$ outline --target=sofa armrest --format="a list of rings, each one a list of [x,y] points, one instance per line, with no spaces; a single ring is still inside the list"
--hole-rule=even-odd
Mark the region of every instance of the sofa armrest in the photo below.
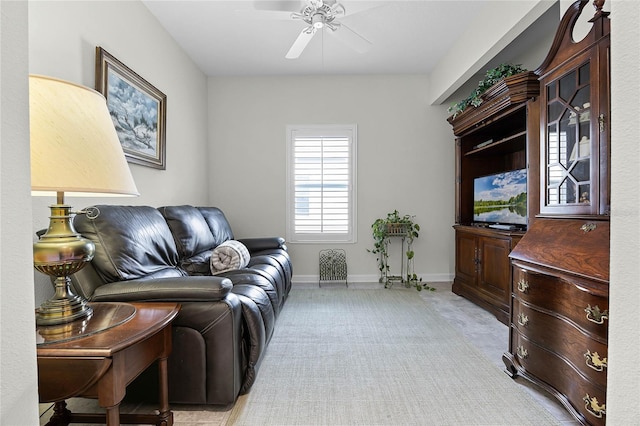
[[[237,239],[246,246],[250,253],[253,252],[269,249],[286,249],[285,243],[285,239],[281,237],[260,237],[256,238],[249,238]]]
[[[230,279],[224,277],[202,276],[190,276],[188,277],[176,277],[156,279],[141,279],[113,282],[98,287],[91,298],[91,302],[98,302],[119,301],[123,302],[138,301],[194,302],[199,301],[219,301],[225,299],[232,287],[232,283]]]

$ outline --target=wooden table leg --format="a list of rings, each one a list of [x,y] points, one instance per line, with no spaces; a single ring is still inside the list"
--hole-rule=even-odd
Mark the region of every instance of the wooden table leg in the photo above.
[[[159,425],[165,425],[169,426],[173,425],[173,413],[169,410],[168,393],[168,367],[167,356],[159,359],[158,363],[159,373],[159,400],[160,404],[158,417]]]
[[[54,412],[50,419],[46,424],[46,426],[67,426],[70,422],[70,418],[71,412],[66,408],[67,404],[64,400],[55,402],[53,410]]]
[[[109,426],[120,426],[120,419],[119,404],[114,406],[106,408],[106,425]]]

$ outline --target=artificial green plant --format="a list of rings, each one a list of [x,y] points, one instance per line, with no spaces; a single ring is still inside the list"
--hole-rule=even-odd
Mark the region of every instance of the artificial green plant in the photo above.
[[[385,281],[385,287],[388,287],[389,282],[388,277],[389,273],[388,256],[389,236],[393,234],[393,229],[401,229],[407,245],[407,249],[404,254],[406,257],[406,264],[405,275],[401,278],[407,287],[413,286],[419,291],[424,289],[431,290],[436,290],[422,282],[422,278],[418,277],[415,273],[414,268],[414,259],[415,253],[412,248],[413,240],[419,236],[420,226],[413,221],[415,216],[407,215],[401,216],[396,209],[385,217],[376,219],[372,225],[372,234],[374,241],[374,248],[367,251],[377,255],[378,266],[381,274],[380,281]]]
[[[449,107],[448,112],[453,114],[453,117],[462,112],[470,105],[476,107],[480,106],[482,103],[481,95],[494,85],[504,78],[527,71],[521,64],[511,65],[513,64],[502,64],[487,71],[484,79],[479,81],[478,87],[470,93],[468,97]]]

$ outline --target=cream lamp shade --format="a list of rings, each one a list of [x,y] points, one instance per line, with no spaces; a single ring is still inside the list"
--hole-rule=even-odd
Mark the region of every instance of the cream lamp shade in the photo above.
[[[76,84],[48,77],[31,75],[29,79],[30,113],[31,181],[32,195],[56,195],[56,203],[50,206],[51,213],[48,230],[34,243],[34,268],[54,278],[54,296],[42,303],[36,311],[36,325],[49,328],[46,333],[52,335],[63,333],[67,323],[89,321],[92,316],[92,307],[83,299],[72,292],[70,276],[80,270],[94,257],[95,244],[77,233],[73,226],[73,217],[84,212],[71,212],[71,206],[64,203],[64,195],[117,195],[134,196],[138,193],[108,110],[105,97],[96,91]]]
[[[31,186],[33,195],[56,195],[59,191],[74,196],[109,195],[139,195],[127,163],[103,95],[96,91],[86,87],[58,79],[30,74],[29,81],[30,103],[31,163]]]

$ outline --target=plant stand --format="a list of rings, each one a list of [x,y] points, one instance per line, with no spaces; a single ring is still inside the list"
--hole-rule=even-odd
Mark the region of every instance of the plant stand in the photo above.
[[[390,288],[394,282],[400,281],[408,288],[414,286],[419,292],[423,289],[433,290],[435,289],[422,282],[422,279],[415,274],[414,269],[414,252],[412,248],[412,244],[415,238],[419,237],[420,226],[413,221],[414,216],[407,215],[401,216],[396,209],[392,212],[387,214],[387,218],[379,218],[371,225],[374,241],[374,248],[368,251],[377,255],[378,266],[381,274],[379,280],[380,283],[384,283],[385,288]],[[389,246],[391,238],[401,238],[401,264],[400,275],[391,275],[388,262],[389,254]]]
[[[403,277],[403,272],[405,269],[405,245],[407,233],[407,229],[405,225],[401,223],[391,223],[387,225],[387,230],[385,240],[385,244],[387,248],[390,243],[392,238],[401,238],[400,245],[401,249],[400,254],[401,263],[399,276],[391,274],[388,262],[388,257],[382,258],[383,265],[382,265],[380,282],[384,284],[386,289],[392,287],[395,282],[402,282],[400,283],[408,282],[408,277]]]

